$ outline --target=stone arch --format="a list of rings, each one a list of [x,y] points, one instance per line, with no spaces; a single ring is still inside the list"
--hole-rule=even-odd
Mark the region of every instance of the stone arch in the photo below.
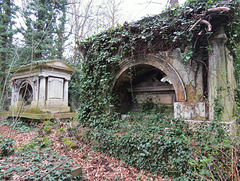
[[[25,80],[21,82],[19,89],[19,101],[22,101],[23,105],[31,105],[31,104],[33,100],[33,96],[34,90],[32,84],[28,81]]]
[[[168,77],[171,81],[173,85],[174,89],[176,93],[176,101],[179,102],[183,102],[187,101],[187,96],[184,84],[180,76],[174,67],[168,62],[164,59],[158,56],[152,55],[147,55],[147,56],[133,60],[126,59],[122,61],[119,65],[120,69],[117,73],[115,77],[114,84],[114,88],[116,84],[121,75],[130,68],[139,65],[149,65],[154,67],[160,70],[168,76]]]

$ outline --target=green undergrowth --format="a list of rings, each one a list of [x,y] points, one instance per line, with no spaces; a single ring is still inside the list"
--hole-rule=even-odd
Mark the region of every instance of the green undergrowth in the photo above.
[[[200,179],[207,180],[219,180],[238,179],[240,146],[239,136],[232,137],[226,134],[223,129],[217,121],[209,123],[204,123],[199,124],[197,130],[193,131],[186,122],[176,119],[163,118],[160,114],[156,114],[146,115],[145,113],[131,114],[124,120],[113,118],[109,115],[105,115],[105,118],[80,122],[81,127],[76,130],[79,139],[90,143],[94,149],[101,151],[122,160],[127,164],[141,169],[150,171],[152,173],[160,173],[165,178],[171,178],[177,180],[196,180]]]
[[[0,170],[1,170],[0,175],[0,179],[8,180],[13,178],[17,176],[25,179],[26,180],[38,180],[36,179],[45,180],[83,180],[81,176],[71,178],[71,171],[73,160],[69,159],[68,157],[59,155],[52,147],[53,142],[47,137],[42,138],[36,138],[31,142],[23,146],[11,156],[10,153],[8,157],[2,157],[1,161]]]
[[[15,130],[19,131],[20,132],[26,132],[35,131],[37,130],[37,126],[36,122],[26,121],[19,119],[20,120],[5,119],[0,121],[0,125],[6,125],[10,126]]]
[[[0,157],[2,156],[6,156],[10,155],[14,153],[14,149],[13,144],[16,142],[12,139],[6,138],[4,138],[0,136]]]
[[[83,176],[78,176],[71,179],[71,170],[74,164],[72,158],[58,154],[52,140],[49,135],[57,130],[57,136],[60,138],[64,137],[61,141],[65,147],[64,146],[64,150],[67,151],[76,147],[69,139],[67,132],[63,124],[63,120],[53,121],[48,120],[42,123],[30,123],[29,121],[19,120],[14,124],[11,120],[2,120],[1,123],[3,125],[9,125],[15,130],[19,131],[19,134],[24,133],[31,131],[37,131],[37,136],[28,143],[20,143],[21,147],[17,148],[15,144],[15,140],[6,137],[7,135],[0,136],[0,180],[11,180],[15,178],[27,180],[84,180]],[[20,134],[24,141],[25,136]]]

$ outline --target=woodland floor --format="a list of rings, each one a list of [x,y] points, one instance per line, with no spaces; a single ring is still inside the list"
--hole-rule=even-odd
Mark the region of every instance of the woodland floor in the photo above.
[[[92,147],[86,143],[84,143],[79,141],[64,133],[64,137],[66,137],[77,145],[77,148],[73,149],[68,149],[65,143],[59,139],[59,133],[57,130],[61,129],[63,130],[68,127],[73,123],[69,121],[64,121],[56,120],[56,127],[51,127],[52,133],[44,134],[42,130],[45,123],[39,123],[35,125],[35,129],[28,131],[20,131],[16,129],[12,130],[10,126],[2,123],[4,119],[2,118],[0,122],[0,137],[5,138],[10,136],[11,138],[15,140],[14,147],[15,145],[15,152],[13,155],[7,156],[12,158],[20,156],[15,154],[21,147],[32,142],[35,139],[42,137],[49,137],[47,138],[53,142],[49,146],[60,155],[67,157],[72,160],[70,163],[71,168],[78,167],[82,167],[83,176],[84,180],[96,181],[109,180],[122,180],[126,181],[139,180],[154,180],[158,181],[163,180],[159,175],[153,175],[144,170],[140,170],[134,167],[128,166],[123,162],[112,157],[99,152],[94,151]],[[24,180],[30,174],[35,174],[27,171],[20,174],[16,172],[12,174],[11,178],[7,178],[10,180]],[[0,157],[0,165],[3,163],[4,157]],[[25,164],[31,165],[28,160]],[[58,162],[52,162],[57,166]],[[22,166],[23,163],[18,163]],[[45,162],[49,162],[46,159]],[[1,172],[5,170],[0,170]],[[17,164],[13,166],[17,166]]]

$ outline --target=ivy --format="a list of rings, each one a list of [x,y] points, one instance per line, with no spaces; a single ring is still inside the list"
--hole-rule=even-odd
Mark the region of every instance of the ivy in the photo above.
[[[148,116],[144,113],[133,113],[124,119],[112,119],[107,116],[103,119],[94,120],[90,120],[89,128],[81,128],[81,132],[78,134],[81,139],[91,144],[94,149],[98,150],[122,160],[128,165],[134,166],[140,169],[147,170],[154,174],[155,173],[161,174],[162,178],[166,178],[178,180],[200,180],[204,178],[204,180],[239,180],[238,156],[240,147],[239,137],[231,137],[227,135],[219,121],[214,119],[212,122],[200,122],[194,126],[194,132],[187,122],[180,120],[163,118],[161,113],[154,113]]]
[[[3,156],[7,156],[13,154],[14,152],[13,144],[15,141],[11,139],[5,138],[5,139],[0,137],[0,157]]]

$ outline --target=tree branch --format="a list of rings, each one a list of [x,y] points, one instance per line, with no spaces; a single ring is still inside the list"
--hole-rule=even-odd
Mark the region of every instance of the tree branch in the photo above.
[[[218,7],[216,8],[212,8],[208,9],[202,14],[197,15],[198,18],[199,16],[199,18],[189,30],[189,31],[193,31],[192,30],[198,23],[202,23],[207,25],[208,27],[208,32],[212,30],[212,25],[206,20],[205,20],[206,18],[209,14],[221,11],[225,11],[226,12],[230,11],[230,8],[226,7]]]
[[[208,27],[208,31],[209,33],[212,29],[212,25],[206,20],[201,20],[200,23],[206,24]]]
[[[226,7],[218,7],[216,8],[212,8],[208,9],[202,14],[200,15],[204,17],[205,16],[211,13],[222,11],[226,11],[226,12],[230,11],[230,8]]]
[[[189,30],[189,31],[193,31],[192,30],[202,19],[201,18],[197,20],[194,24]]]

